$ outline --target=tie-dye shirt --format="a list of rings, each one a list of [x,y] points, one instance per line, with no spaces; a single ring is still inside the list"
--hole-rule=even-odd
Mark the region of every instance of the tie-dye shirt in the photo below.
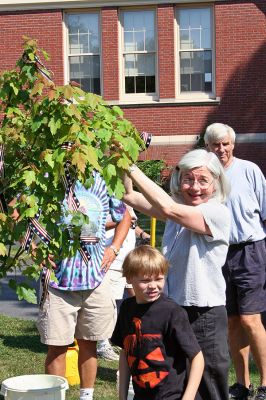
[[[74,191],[79,203],[79,211],[89,217],[89,224],[85,226],[85,234],[99,238],[99,242],[92,244],[87,244],[86,247],[91,257],[88,264],[85,263],[79,251],[71,258],[64,259],[57,264],[57,268],[55,274],[57,281],[51,281],[50,284],[53,287],[64,290],[70,290],[74,291],[92,289],[98,286],[101,282],[104,276],[105,272],[100,269],[105,247],[105,225],[108,214],[111,213],[113,221],[120,222],[123,218],[125,211],[125,206],[123,202],[115,198],[108,195],[105,183],[98,173],[94,173],[94,184],[87,190],[80,182],[76,182]],[[63,223],[67,225],[72,217],[67,214],[63,219]],[[63,205],[67,210],[67,202],[65,198]]]

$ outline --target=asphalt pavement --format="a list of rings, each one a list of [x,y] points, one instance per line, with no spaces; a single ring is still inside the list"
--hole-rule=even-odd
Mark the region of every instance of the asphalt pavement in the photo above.
[[[0,313],[8,316],[17,317],[30,320],[36,320],[38,313],[38,305],[31,304],[23,300],[19,301],[15,292],[8,286],[8,282],[10,278],[15,279],[20,282],[23,281],[23,277],[19,274],[8,274],[7,278],[1,279],[0,282]],[[38,293],[39,283],[34,281],[29,284],[36,289],[37,295]]]

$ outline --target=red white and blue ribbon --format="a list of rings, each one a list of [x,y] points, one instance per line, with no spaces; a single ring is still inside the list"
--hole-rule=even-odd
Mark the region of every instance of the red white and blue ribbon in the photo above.
[[[145,145],[145,149],[149,149],[147,148],[150,146],[152,137],[152,134],[144,131],[140,133],[140,136],[142,140],[143,140]]]

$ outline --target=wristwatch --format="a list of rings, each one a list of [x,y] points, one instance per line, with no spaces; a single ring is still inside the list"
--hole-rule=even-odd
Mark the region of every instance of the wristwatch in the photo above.
[[[116,256],[118,256],[120,249],[117,249],[115,246],[111,245],[110,247],[113,251]]]

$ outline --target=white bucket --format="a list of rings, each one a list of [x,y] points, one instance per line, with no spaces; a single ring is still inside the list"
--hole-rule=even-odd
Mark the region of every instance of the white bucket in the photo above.
[[[66,379],[60,376],[43,374],[39,375],[25,375],[14,377],[9,378],[3,381],[1,387],[1,393],[6,400],[65,400],[65,391],[69,388],[68,383]]]

